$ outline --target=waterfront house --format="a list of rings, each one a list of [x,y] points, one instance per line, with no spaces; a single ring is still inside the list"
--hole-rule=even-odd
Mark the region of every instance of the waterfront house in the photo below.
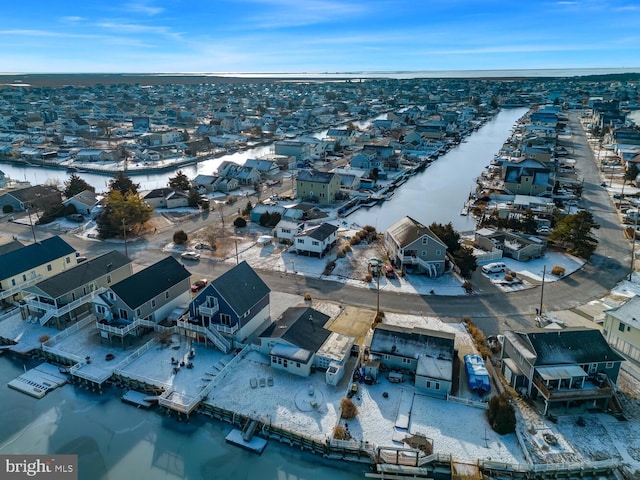
[[[129,335],[139,335],[146,330],[152,329],[157,325],[166,320],[172,311],[179,307],[186,307],[191,297],[190,292],[190,272],[173,257],[169,256],[108,287],[106,291],[93,299],[93,310],[98,321],[97,326],[101,333],[102,338],[110,340],[115,337],[119,337],[123,342],[125,337]]]
[[[603,333],[609,344],[615,349],[636,363],[640,364],[640,296],[634,296],[621,306],[605,311],[605,317],[603,325]]]
[[[444,274],[446,261],[446,246],[429,228],[410,217],[406,216],[388,228],[384,236],[384,246],[392,265],[396,268],[417,273],[424,273],[431,277],[437,277]]]
[[[262,175],[269,176],[274,176],[280,172],[280,168],[275,160],[263,159],[247,159],[244,165],[245,167],[254,168]]]
[[[90,190],[85,190],[62,202],[65,207],[72,206],[74,207],[77,213],[84,215],[90,215],[92,210],[98,203],[96,195],[94,191]]]
[[[258,203],[251,209],[250,216],[250,221],[257,223],[259,223],[261,218],[263,214],[267,213],[270,215],[275,214],[280,215],[280,218],[282,218],[286,210],[285,206]]]
[[[0,255],[0,299],[3,304],[13,303],[21,298],[20,293],[25,287],[32,285],[44,279],[55,275],[76,265],[75,250],[59,236],[54,236],[36,243],[7,251],[7,248]]]
[[[116,153],[114,150],[106,149],[81,149],[76,153],[75,157],[75,161],[82,162],[92,162],[107,161],[111,162],[116,160]]]
[[[189,201],[188,194],[180,190],[169,187],[155,189],[147,193],[143,198],[147,203],[150,206],[154,208],[161,208],[159,207],[168,208],[189,207]]]
[[[297,254],[322,257],[336,244],[338,227],[328,223],[322,223],[322,224],[314,226],[295,234],[293,238],[293,245]]]
[[[28,209],[35,210],[42,210],[51,205],[59,204],[63,201],[61,193],[56,187],[37,185],[7,191],[0,196],[0,210],[5,211],[9,208],[9,211],[24,211]]]
[[[85,317],[92,312],[92,301],[96,294],[102,293],[108,287],[128,277],[133,274],[132,261],[117,251],[112,251],[76,265],[71,268],[23,289],[22,295],[26,305],[20,307],[27,313],[22,316],[33,315],[40,324],[55,323],[57,328],[64,329],[69,324]]]
[[[531,329],[520,331],[505,331],[502,352],[502,372],[511,386],[534,401],[539,407],[543,414],[576,411],[584,413],[595,408],[606,411],[614,391],[623,358],[611,348],[599,330],[578,327],[561,330]]]
[[[282,243],[287,243],[292,244],[293,242],[294,236],[302,231],[304,227],[304,223],[296,221],[288,220],[281,220],[274,229],[274,237],[278,239]]]
[[[519,194],[535,196],[551,196],[555,181],[555,176],[554,172],[541,162],[533,159],[525,159],[517,162],[505,161],[502,165],[502,171],[505,191],[512,194]]]
[[[374,330],[369,348],[370,354],[368,365],[365,370],[376,379],[380,372],[378,365],[391,372],[389,376],[390,381],[404,380],[404,374],[413,379],[416,387],[420,391],[436,397],[445,398],[451,393],[454,374],[454,365],[457,354],[455,348],[455,334],[447,332],[437,331],[414,327],[410,328],[383,324],[377,324]]]
[[[475,240],[477,247],[488,252],[500,251],[504,257],[512,258],[519,261],[524,262],[540,257],[545,253],[547,243],[545,239],[540,237],[514,232],[483,228],[476,231],[475,236]]]
[[[329,128],[327,132],[327,139],[332,141],[338,144],[343,147],[349,147],[354,145],[357,139],[357,134],[356,130],[351,129],[347,129]]]
[[[2,188],[6,187],[6,176],[4,172],[0,170],[0,188]],[[0,146],[0,155],[4,154],[7,152],[3,152],[2,149],[3,148],[1,144]]]
[[[329,316],[310,307],[290,307],[271,325],[260,335],[259,342],[261,353],[269,356],[272,368],[283,370],[299,376],[308,376],[316,369],[325,371],[325,380],[327,384],[336,385],[344,374],[345,365],[348,359],[355,340],[351,337],[332,332],[325,328]]]
[[[213,192],[215,187],[215,183],[218,177],[213,175],[198,174],[191,182],[192,187],[197,189],[200,193],[202,195],[208,194]]]
[[[329,204],[333,202],[340,191],[340,181],[339,176],[334,173],[328,172],[322,172],[315,170],[301,170],[296,179],[296,190],[298,198],[316,203]]]
[[[296,141],[284,140],[274,142],[274,153],[277,155],[292,156],[296,158],[296,161],[303,161],[311,158],[310,145],[309,143]]]
[[[267,286],[245,260],[208,284],[189,304],[189,322],[181,325],[182,327],[194,331],[199,327],[203,328],[197,331],[207,335],[206,338],[223,350],[228,347],[228,340],[243,342],[270,322],[270,307],[269,298],[270,290]],[[222,348],[218,345],[220,336],[224,336],[226,340]]]

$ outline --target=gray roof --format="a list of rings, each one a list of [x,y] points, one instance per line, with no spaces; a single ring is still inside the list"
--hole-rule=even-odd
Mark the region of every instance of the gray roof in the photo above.
[[[312,238],[316,240],[323,241],[339,229],[337,226],[327,223],[322,223],[322,224],[308,229],[300,233],[296,234],[297,237],[307,237]]]
[[[280,338],[291,344],[305,349],[311,352],[317,352],[331,334],[324,326],[330,317],[310,307],[289,307],[282,315],[279,319],[265,330],[260,336],[264,338]]]
[[[300,170],[298,174],[297,180],[304,181],[327,184],[331,182],[336,175],[335,173],[327,172],[322,172],[315,170]]]
[[[39,185],[34,185],[36,186],[32,186],[14,190],[11,190],[5,193],[12,196],[22,203],[32,201],[38,198],[45,198],[51,196],[51,195],[60,196],[60,192],[57,188]]]
[[[453,333],[416,328],[409,328],[390,325],[378,324],[374,330],[370,348],[370,352],[378,354],[388,354],[417,359],[421,355],[425,354],[444,360],[453,360],[453,353],[455,337]]]
[[[55,236],[38,242],[6,253],[0,257],[0,266],[1,264],[0,275],[4,278],[9,278],[14,276],[23,272],[29,271],[37,267],[57,259],[73,254],[76,251],[59,236]]]
[[[536,356],[535,366],[574,364],[583,364],[620,361],[624,359],[610,347],[600,331],[596,329],[588,329],[576,327],[560,330],[533,329],[520,333],[514,333],[525,341],[519,345],[528,345],[531,353]]]
[[[17,240],[13,240],[9,242],[1,245],[0,246],[0,256],[4,255],[6,253],[22,248],[24,245],[20,242]]]
[[[398,244],[402,247],[406,246],[421,238],[425,235],[442,244],[445,249],[446,246],[429,228],[419,222],[408,216],[407,216],[387,228],[387,233],[393,237]]]
[[[633,327],[640,330],[640,296],[634,296],[624,304],[614,309],[608,310],[606,313],[612,317],[627,325],[633,326]]]
[[[71,200],[78,201],[90,207],[94,206],[97,202],[96,195],[94,191],[89,190],[85,190],[66,200],[68,201]]]
[[[131,308],[136,308],[164,292],[173,286],[190,277],[190,272],[173,257],[170,256],[158,262],[115,284],[110,289]]]
[[[41,281],[31,287],[24,289],[33,292],[38,291],[54,299],[59,297],[77,288],[88,284],[105,275],[109,272],[131,263],[131,260],[126,257],[122,254],[116,251],[111,251],[82,263],[75,266],[54,276]]]
[[[213,287],[238,315],[241,315],[248,311],[258,302],[270,293],[270,289],[245,260],[213,281],[210,283]]]

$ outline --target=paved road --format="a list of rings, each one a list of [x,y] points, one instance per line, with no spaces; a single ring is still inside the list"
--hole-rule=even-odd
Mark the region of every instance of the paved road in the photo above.
[[[603,296],[630,272],[631,246],[624,237],[617,212],[607,192],[600,185],[601,181],[596,163],[576,114],[571,113],[572,138],[562,141],[577,161],[576,171],[584,180],[583,201],[585,207],[593,213],[595,221],[602,226],[596,233],[599,240],[599,247],[588,263],[580,270],[560,281],[544,285],[544,306],[547,311],[571,309]],[[437,316],[456,323],[468,315],[488,334],[498,333],[504,327],[532,326],[535,311],[540,303],[542,286],[506,294],[497,290],[477,271],[471,281],[481,292],[467,296],[447,296],[417,295],[379,291],[381,310]],[[273,291],[303,294],[308,292],[315,298],[335,301],[375,309],[377,299],[375,290],[347,286],[341,283],[270,271],[259,271],[260,275]],[[128,253],[138,265],[149,265],[157,261],[159,250],[171,240],[172,228],[128,244]],[[67,234],[64,239],[79,251],[93,256],[115,248],[124,252],[123,243],[87,241]],[[194,275],[215,278],[233,266],[204,259],[187,267]],[[191,232],[220,219],[213,213],[205,217],[198,216],[180,224],[179,228]],[[28,228],[21,225],[7,224],[5,231],[30,241],[32,235]]]

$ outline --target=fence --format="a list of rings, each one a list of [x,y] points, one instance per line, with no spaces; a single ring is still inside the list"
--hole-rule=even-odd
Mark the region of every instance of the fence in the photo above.
[[[451,395],[447,395],[446,399],[451,402],[482,409],[488,410],[488,403],[474,400],[457,397]]]

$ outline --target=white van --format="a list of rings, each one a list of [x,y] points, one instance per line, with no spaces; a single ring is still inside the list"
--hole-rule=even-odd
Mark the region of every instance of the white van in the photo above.
[[[506,272],[507,268],[505,264],[501,262],[493,262],[495,263],[490,263],[482,267],[482,272],[486,274],[495,273]]]

